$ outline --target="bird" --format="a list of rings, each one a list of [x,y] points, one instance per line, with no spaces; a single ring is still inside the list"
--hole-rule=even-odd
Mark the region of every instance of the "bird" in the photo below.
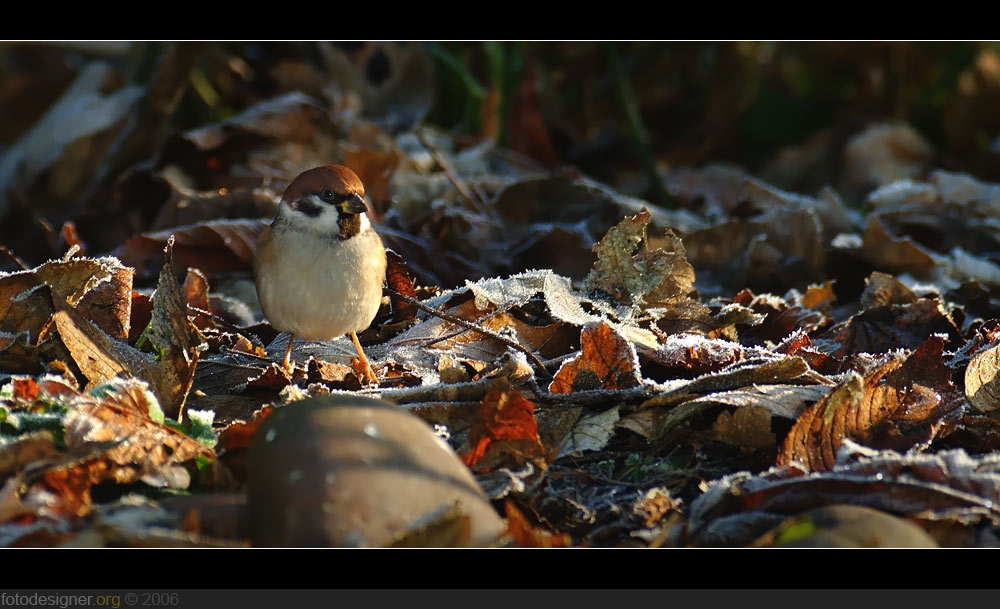
[[[365,385],[377,385],[378,381],[356,335],[370,325],[379,310],[387,263],[385,247],[368,218],[362,182],[352,170],[342,165],[325,165],[304,171],[289,183],[282,196],[272,223],[264,229],[258,240],[254,266],[255,284],[262,311],[274,329],[291,334],[281,367],[290,376],[295,367],[290,357],[295,336],[308,340],[330,340],[349,334],[359,355],[351,363]]]

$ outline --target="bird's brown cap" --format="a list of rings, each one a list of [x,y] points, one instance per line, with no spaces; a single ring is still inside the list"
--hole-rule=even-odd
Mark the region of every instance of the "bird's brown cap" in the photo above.
[[[356,195],[360,197],[364,197],[364,186],[356,174],[350,169],[341,165],[326,165],[304,171],[295,178],[287,187],[282,197],[283,201],[291,203],[307,192],[317,193],[327,188],[332,190],[339,195]]]

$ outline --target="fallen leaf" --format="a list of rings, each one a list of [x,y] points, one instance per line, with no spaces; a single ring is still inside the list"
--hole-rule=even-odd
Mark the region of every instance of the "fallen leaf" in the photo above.
[[[493,390],[485,396],[476,412],[476,419],[469,431],[468,438],[469,451],[463,455],[463,461],[470,467],[475,467],[479,470],[494,467],[512,457],[533,459],[545,455],[545,450],[541,443],[534,414],[534,405],[515,390],[507,391]]]
[[[71,409],[65,418],[66,433],[65,441],[68,448],[84,447],[92,443],[114,443],[113,447],[102,453],[99,460],[104,464],[100,472],[90,472],[98,478],[94,482],[109,479],[121,485],[145,479],[168,485],[176,479],[176,473],[169,470],[199,456],[212,457],[212,451],[194,439],[165,425],[159,403],[142,381],[117,379],[86,394],[82,394],[70,402]]]
[[[941,302],[934,298],[921,298],[910,304],[882,306],[866,310],[833,327],[820,337],[839,345],[830,355],[842,361],[849,356],[861,353],[884,353],[897,349],[914,349],[924,342],[928,334],[945,334],[949,346],[961,344],[962,334],[949,313],[944,310]]]
[[[218,446],[219,450],[228,452],[243,449],[249,449],[250,445],[255,434],[260,425],[268,416],[274,412],[274,406],[266,406],[260,410],[248,421],[235,421],[219,434],[219,442]]]
[[[200,352],[204,349],[204,338],[187,316],[187,303],[174,275],[173,258],[174,238],[169,238],[164,253],[165,259],[153,299],[154,305],[148,334],[150,341],[157,350],[157,356],[161,378],[151,379],[165,412],[170,416],[179,418],[192,383]]]
[[[568,393],[578,391],[601,389],[620,389],[638,386],[641,381],[637,354],[634,346],[605,322],[590,322],[582,328],[580,341],[581,353],[562,364],[549,385],[549,392],[554,393]]]
[[[209,313],[213,313],[209,299],[209,287],[208,280],[202,272],[194,268],[188,268],[183,287],[183,291],[186,303],[190,307],[198,309]]]
[[[920,515],[937,520],[949,519],[967,523],[1000,518],[1000,511],[996,499],[1000,491],[1000,476],[996,472],[998,455],[969,456],[963,449],[940,451],[933,454],[903,454],[890,450],[871,450],[847,439],[838,452],[836,461],[828,471],[808,473],[792,465],[774,468],[757,475],[746,472],[732,474],[709,483],[704,493],[693,501],[690,511],[689,529],[695,545],[745,545],[792,514],[826,505],[850,503],[902,515]]]
[[[102,330],[119,339],[127,337],[130,325],[131,290],[132,272],[113,258],[73,258],[69,260],[50,261],[30,270],[0,274],[0,348],[9,349],[18,342],[29,347],[37,347],[44,336],[44,331],[55,309],[54,299],[76,308],[94,320]]]
[[[773,447],[776,441],[775,435],[771,431],[771,415],[768,409],[757,406],[743,406],[730,413],[727,409],[721,413],[713,425],[713,429],[721,441],[737,446],[747,454],[757,450]]]
[[[650,213],[644,208],[640,213],[627,218],[611,229],[593,249],[598,258],[591,273],[584,281],[589,288],[599,288],[619,301],[640,305],[652,306],[685,296],[691,291],[695,279],[694,270],[685,258],[685,248],[681,241],[670,229],[666,229],[666,249],[648,249],[646,239],[646,229],[650,219]]]
[[[942,361],[944,339],[934,334],[906,358],[894,357],[863,376],[853,372],[821,400],[801,414],[786,437],[776,460],[779,466],[797,462],[814,471],[828,470],[834,465],[838,448],[846,437],[872,447],[903,450],[929,443],[946,422],[961,419],[964,400],[951,381],[951,372]]]
[[[746,358],[746,349],[738,343],[720,339],[710,339],[700,335],[690,334],[668,335],[663,343],[655,351],[644,348],[637,349],[639,356],[670,368],[679,368],[698,374],[719,370]]]
[[[784,299],[771,294],[754,295],[749,289],[744,289],[733,298],[733,302],[764,316],[763,321],[754,326],[740,329],[740,340],[746,344],[763,344],[767,341],[779,342],[798,330],[811,333],[829,326],[833,322],[828,316],[814,309],[791,305]]]
[[[513,501],[507,499],[504,504],[507,521],[507,534],[511,536],[518,547],[525,548],[537,548],[570,547],[572,543],[572,537],[567,533],[560,533],[532,526],[527,519],[516,507]]]
[[[804,376],[810,373],[809,366],[798,356],[782,356],[776,359],[752,359],[737,363],[729,368],[716,372],[708,373],[693,379],[675,384],[671,384],[670,388],[658,393],[641,404],[641,409],[665,406],[671,406],[694,399],[703,395],[755,385],[785,384],[795,381],[802,382]]]
[[[10,442],[0,445],[0,480],[4,480],[20,471],[30,463],[55,457],[58,453],[51,434],[43,431],[30,433],[22,435]]]
[[[888,232],[877,216],[871,215],[864,234],[860,255],[876,268],[891,273],[902,273],[906,272],[919,273],[928,271],[935,266],[934,259],[927,250],[916,244],[908,237],[897,238]]]
[[[407,271],[405,262],[401,256],[395,252],[387,249],[386,254],[387,262],[386,283],[389,288],[399,293],[412,298],[418,298],[413,283]],[[390,293],[394,321],[415,320],[417,310],[416,306]]]
[[[586,451],[598,451],[604,449],[613,435],[620,418],[619,407],[615,406],[607,411],[590,415],[581,416],[567,436],[557,456],[559,458],[566,456],[580,456]]]
[[[867,310],[885,306],[910,304],[918,300],[916,294],[896,278],[888,274],[875,271],[865,281],[865,288],[860,298],[863,310]]]
[[[778,353],[792,355],[802,358],[814,370],[822,374],[837,374],[840,369],[840,362],[834,358],[818,350],[804,330],[799,329],[787,335],[783,341],[774,347],[773,352]]]
[[[996,344],[975,353],[969,362],[965,372],[965,394],[970,403],[981,412],[988,412],[1000,408],[1000,378],[998,378],[998,369],[1000,369],[1000,344]]]
[[[133,267],[142,278],[151,277],[153,270],[161,268],[163,251],[171,237],[173,237],[176,260],[181,269],[189,267],[197,268],[210,279],[238,272],[251,273],[256,247],[256,240],[267,224],[262,220],[217,220],[172,228],[164,231],[139,234],[127,240],[112,252],[124,263]]]

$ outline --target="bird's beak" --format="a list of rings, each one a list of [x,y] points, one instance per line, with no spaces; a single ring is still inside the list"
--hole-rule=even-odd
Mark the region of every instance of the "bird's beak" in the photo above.
[[[350,198],[337,204],[337,207],[340,212],[347,214],[357,214],[368,211],[364,201],[361,197],[355,195]]]

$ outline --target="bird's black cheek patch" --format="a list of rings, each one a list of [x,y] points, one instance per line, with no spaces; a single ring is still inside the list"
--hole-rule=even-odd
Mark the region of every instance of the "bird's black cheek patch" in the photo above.
[[[307,198],[297,201],[296,210],[311,218],[317,218],[323,211],[322,207]]]

